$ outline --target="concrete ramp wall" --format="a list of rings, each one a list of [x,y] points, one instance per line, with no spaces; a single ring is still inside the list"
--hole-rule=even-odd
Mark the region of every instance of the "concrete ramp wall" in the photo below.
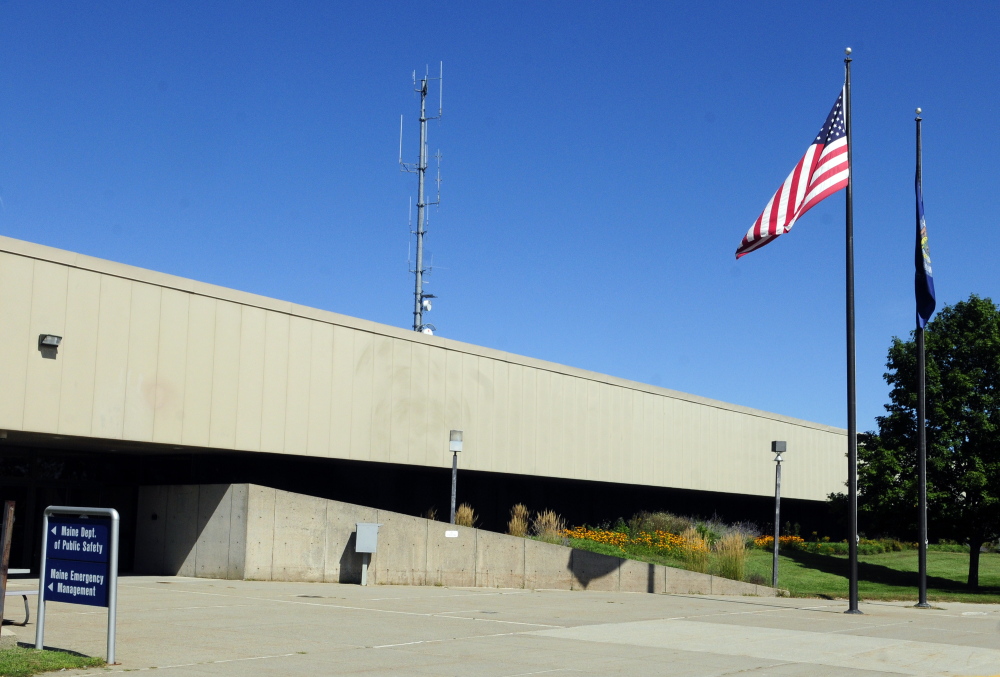
[[[135,569],[136,573],[232,579],[360,583],[361,556],[354,552],[356,522],[379,522],[378,552],[372,556],[369,572],[370,583],[470,587],[588,590],[663,593],[688,593],[775,596],[772,588],[465,527],[362,506],[296,494],[255,485],[144,486],[139,493]]]

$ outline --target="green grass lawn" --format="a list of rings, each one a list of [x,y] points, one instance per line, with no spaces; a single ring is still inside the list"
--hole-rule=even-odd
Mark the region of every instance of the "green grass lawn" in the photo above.
[[[966,589],[969,555],[965,553],[930,551],[928,555],[928,600],[945,601],[1000,603],[1000,554],[984,553],[980,554],[980,591],[974,594]],[[814,554],[795,550],[783,550],[779,558],[779,586],[797,597],[846,598],[848,594],[848,559],[844,556]],[[918,554],[916,550],[859,556],[859,593],[862,600],[917,600],[917,578]],[[746,579],[771,584],[772,552],[752,548],[748,553]],[[682,560],[635,546],[627,546],[625,557],[684,569]],[[622,550],[614,546],[571,538],[570,546],[614,556],[623,556]]]
[[[37,650],[20,647],[10,649],[0,650],[0,677],[28,677],[39,673],[69,669],[76,669],[90,667],[97,667],[105,665],[105,661],[97,657],[89,657],[63,651]]]
[[[946,601],[1000,603],[1000,554],[984,553],[980,555],[980,591],[973,594],[966,589],[969,555],[965,553],[941,552],[930,551],[928,555],[928,600],[933,601]],[[793,550],[783,551],[779,559],[779,587],[788,589],[793,596],[836,598],[846,598],[848,591],[848,558],[841,556],[819,555]],[[862,600],[917,600],[917,584],[918,552],[912,550],[872,555],[859,555],[859,594]],[[770,582],[772,561],[772,553],[755,549],[750,551],[747,570],[763,576]]]

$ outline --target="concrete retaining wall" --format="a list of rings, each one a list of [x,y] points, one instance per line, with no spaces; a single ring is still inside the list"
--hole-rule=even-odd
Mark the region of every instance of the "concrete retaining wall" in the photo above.
[[[356,522],[379,522],[378,552],[372,556],[369,572],[370,583],[472,587],[585,590],[775,596],[772,588],[476,529],[253,485],[143,486],[139,495],[135,569],[136,573],[234,579],[360,583],[361,556],[354,552]],[[445,536],[447,531],[458,532],[456,537]]]

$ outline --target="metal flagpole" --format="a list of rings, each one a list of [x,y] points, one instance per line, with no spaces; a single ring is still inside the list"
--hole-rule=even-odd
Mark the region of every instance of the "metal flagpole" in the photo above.
[[[862,614],[858,607],[858,559],[857,488],[857,444],[855,362],[855,319],[853,241],[853,210],[852,189],[854,169],[853,162],[851,104],[850,58],[851,48],[847,48],[845,62],[845,90],[844,103],[848,154],[850,169],[846,191],[846,315],[847,349],[848,458],[849,468],[848,488],[849,508],[849,545],[850,575],[849,608],[846,613],[853,614]]]
[[[918,608],[930,608],[927,598],[927,503],[926,463],[925,354],[924,331],[918,320],[916,331],[918,396],[917,406],[919,498],[919,517],[918,521],[919,537],[919,595]],[[916,108],[916,180],[918,187],[922,187],[922,147],[921,108]],[[921,223],[920,204],[916,205],[916,224],[918,243],[921,236]]]

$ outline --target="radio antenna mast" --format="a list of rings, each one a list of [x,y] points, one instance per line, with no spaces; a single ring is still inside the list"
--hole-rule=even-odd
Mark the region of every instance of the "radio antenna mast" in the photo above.
[[[404,162],[402,156],[402,115],[400,126],[400,142],[399,163],[402,172],[417,173],[418,181],[417,210],[417,226],[415,231],[410,230],[416,240],[416,257],[414,266],[410,271],[415,277],[413,322],[412,330],[432,335],[437,330],[434,326],[423,321],[423,313],[432,309],[431,299],[436,296],[423,291],[424,276],[429,270],[424,268],[423,249],[427,223],[426,207],[440,204],[440,151],[436,156],[438,161],[437,196],[434,202],[427,202],[425,195],[425,177],[428,159],[427,148],[427,121],[441,119],[443,107],[443,61],[439,66],[439,78],[429,78],[429,71],[425,69],[425,76],[418,82],[413,74],[414,91],[420,94],[420,132],[418,160],[416,164]],[[438,81],[439,108],[436,116],[428,117],[426,107],[429,85],[433,81]]]

